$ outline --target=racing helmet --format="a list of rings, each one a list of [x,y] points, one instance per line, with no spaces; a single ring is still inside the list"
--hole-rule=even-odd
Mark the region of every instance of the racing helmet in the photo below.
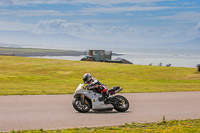
[[[83,81],[85,84],[89,84],[92,79],[92,75],[89,73],[85,73],[83,76]]]

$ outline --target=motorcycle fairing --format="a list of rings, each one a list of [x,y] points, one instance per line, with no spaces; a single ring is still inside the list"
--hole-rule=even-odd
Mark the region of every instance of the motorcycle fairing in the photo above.
[[[77,88],[74,94],[74,97],[77,97],[79,95],[83,95],[87,97],[87,98],[91,100],[92,105],[92,109],[95,110],[109,109],[113,109],[114,108],[112,104],[105,104],[102,100],[100,103],[99,98],[100,96],[101,98],[101,94],[93,92],[94,91],[84,90],[80,88],[85,84],[80,84]]]

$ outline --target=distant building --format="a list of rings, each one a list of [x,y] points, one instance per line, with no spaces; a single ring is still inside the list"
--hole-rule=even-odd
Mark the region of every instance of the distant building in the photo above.
[[[116,60],[111,60],[112,58],[112,51],[98,50],[89,50],[85,52],[85,55],[87,55],[80,60],[83,61],[93,61],[102,62],[117,63],[129,64],[133,64],[133,63],[125,59],[120,58],[114,59]]]
[[[88,50],[87,52],[86,50],[86,55],[89,56],[91,56],[95,58],[95,61],[102,61],[107,60],[111,60],[112,56],[112,51],[98,50]]]

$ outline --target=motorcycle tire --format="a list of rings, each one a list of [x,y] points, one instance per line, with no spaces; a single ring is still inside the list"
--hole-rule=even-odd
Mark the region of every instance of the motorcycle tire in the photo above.
[[[87,113],[90,109],[90,105],[87,99],[84,99],[84,104],[81,103],[81,98],[75,98],[72,103],[75,110],[76,110],[81,113]]]
[[[119,99],[123,102],[114,104],[114,109],[118,111],[119,112],[124,112],[128,110],[129,108],[129,104],[128,100],[124,97],[120,95],[117,95],[113,97]]]

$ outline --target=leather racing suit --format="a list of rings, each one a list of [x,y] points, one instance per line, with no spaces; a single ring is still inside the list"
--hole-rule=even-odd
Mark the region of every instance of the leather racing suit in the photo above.
[[[108,94],[108,90],[107,86],[106,86],[100,82],[100,81],[95,78],[92,77],[91,81],[89,82],[91,83],[88,83],[87,87],[90,91],[90,89],[94,89],[98,92],[102,94],[102,96],[106,96],[105,95],[107,96]]]

